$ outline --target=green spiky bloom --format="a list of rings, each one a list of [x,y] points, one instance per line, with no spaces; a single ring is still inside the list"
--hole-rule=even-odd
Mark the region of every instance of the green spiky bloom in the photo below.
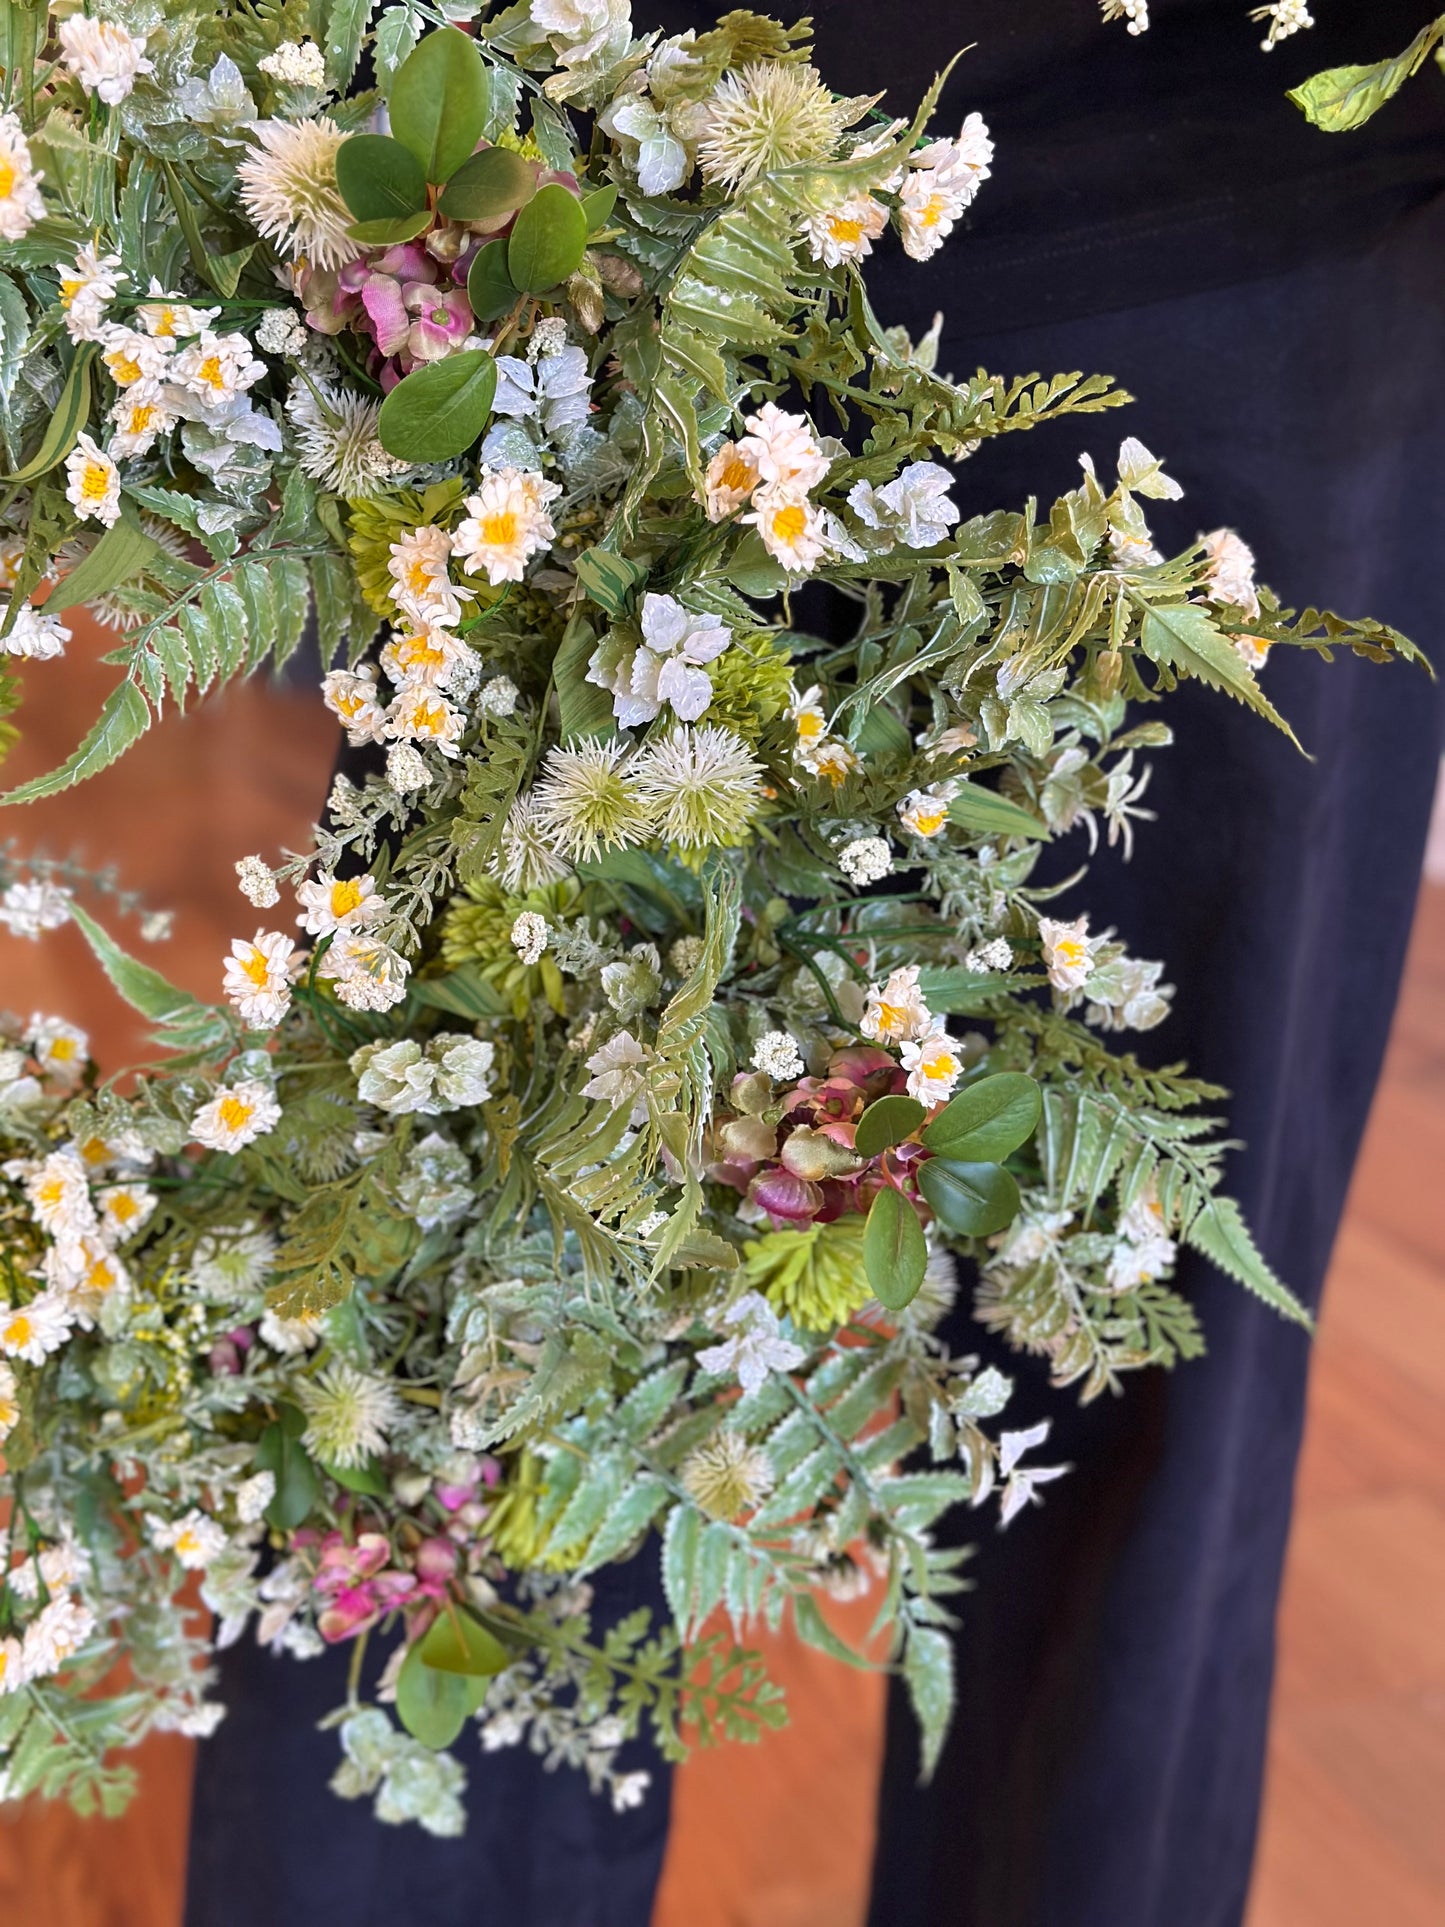
[[[705,715],[706,722],[726,728],[750,747],[755,747],[767,725],[781,716],[789,704],[792,666],[787,657],[777,652],[769,635],[756,632],[735,637],[733,644],[708,666],[713,693]]]
[[[790,1315],[798,1327],[821,1332],[846,1323],[871,1297],[863,1263],[863,1216],[844,1217],[832,1223],[772,1232],[744,1247],[740,1271],[750,1287],[762,1291],[775,1308]]]
[[[532,912],[555,924],[569,911],[580,891],[572,878],[521,896],[510,895],[491,879],[484,878],[472,883],[449,905],[442,927],[442,960],[450,970],[466,963],[476,963],[487,980],[508,1001],[516,1017],[523,1017],[537,998],[542,996],[559,1015],[563,1009],[563,979],[551,954],[545,952],[535,965],[523,964],[512,942],[512,931],[520,914]]]
[[[467,485],[462,477],[450,477],[421,491],[404,490],[347,500],[347,515],[350,531],[347,544],[355,561],[357,581],[366,603],[378,614],[393,621],[401,618],[391,595],[395,585],[388,571],[391,544],[418,527],[450,523],[465,494]],[[486,601],[495,600],[497,594],[482,583]]]

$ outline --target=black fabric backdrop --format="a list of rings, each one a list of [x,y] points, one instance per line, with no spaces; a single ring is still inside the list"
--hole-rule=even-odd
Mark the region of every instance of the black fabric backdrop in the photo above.
[[[920,324],[945,307],[944,366],[1111,371],[1141,399],[1131,410],[999,441],[961,467],[956,493],[965,514],[1070,486],[1082,447],[1106,463],[1122,432],[1141,436],[1186,487],[1183,503],[1150,505],[1164,547],[1224,521],[1242,529],[1279,592],[1394,621],[1439,654],[1445,618],[1438,559],[1445,421],[1445,116],[1432,72],[1365,134],[1332,140],[1306,129],[1280,93],[1319,64],[1395,52],[1420,22],[1414,0],[1381,0],[1263,57],[1241,0],[1156,0],[1150,35],[1100,28],[1093,0],[921,0],[905,8],[818,0],[820,65],[838,88],[887,88],[901,112],[960,40],[978,40],[940,124],[982,105],[1000,145],[972,225],[928,268],[881,260],[874,280],[883,317]],[[871,1927],[1231,1927],[1241,1919],[1256,1820],[1278,1582],[1308,1366],[1308,1343],[1203,1265],[1187,1264],[1211,1355],[1081,1412],[1017,1360],[1019,1418],[1054,1417],[1051,1453],[1078,1466],[1004,1536],[980,1530],[959,1648],[960,1715],[934,1785],[917,1789],[911,1715],[892,1704]],[[1159,828],[1144,827],[1133,864],[1101,859],[1076,905],[1118,925],[1135,953],[1167,959],[1179,1011],[1147,1044],[1233,1089],[1233,1125],[1249,1146],[1230,1176],[1267,1252],[1300,1293],[1317,1296],[1382,1051],[1403,954],[1441,738],[1436,690],[1416,671],[1276,656],[1265,681],[1316,763],[1220,697],[1186,689],[1169,705],[1178,747],[1152,756]],[[666,1772],[641,1811],[623,1816],[521,1752],[469,1757],[471,1829],[460,1844],[385,1827],[324,1791],[337,1751],[313,1723],[343,1698],[344,1654],[301,1665],[242,1645],[222,1657],[228,1720],[199,1753],[187,1927],[296,1927],[319,1916],[367,1927],[644,1927],[666,1839]],[[646,1555],[604,1578],[603,1611],[620,1612],[658,1589]],[[701,7],[637,7],[672,28],[710,23]],[[963,1308],[955,1337],[987,1350]]]

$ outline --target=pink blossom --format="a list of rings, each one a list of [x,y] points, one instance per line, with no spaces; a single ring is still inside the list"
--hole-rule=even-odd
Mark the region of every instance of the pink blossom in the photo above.
[[[473,313],[466,292],[456,288],[445,292],[432,283],[412,282],[402,287],[401,294],[407,312],[412,318],[405,342],[406,352],[414,360],[422,363],[443,359],[465,341],[473,330]],[[378,336],[378,345],[384,353],[396,352],[384,345]]]

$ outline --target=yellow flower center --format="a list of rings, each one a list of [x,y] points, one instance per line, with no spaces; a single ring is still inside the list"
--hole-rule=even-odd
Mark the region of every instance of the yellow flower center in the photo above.
[[[218,1107],[218,1119],[227,1131],[239,1131],[249,1123],[255,1112],[255,1105],[232,1094],[227,1094]]]
[[[67,1036],[58,1036],[49,1045],[48,1054],[52,1062],[63,1063],[73,1061],[77,1055],[76,1040]]]
[[[103,1293],[111,1289],[115,1282],[115,1273],[108,1260],[102,1258],[95,1261],[87,1273],[86,1286],[92,1292]]]
[[[133,1195],[123,1192],[112,1194],[108,1202],[111,1217],[120,1224],[128,1223],[138,1214],[139,1206]]]
[[[921,1066],[925,1076],[930,1079],[950,1079],[957,1076],[959,1069],[958,1062],[952,1054],[944,1049],[923,1058]]]
[[[85,1162],[92,1165],[98,1165],[108,1161],[110,1154],[109,1148],[103,1139],[91,1136],[80,1148],[80,1155]]]
[[[722,487],[733,492],[746,493],[750,491],[756,478],[753,469],[741,455],[734,454],[722,471],[719,479]]]
[[[446,650],[432,643],[422,634],[408,638],[398,645],[397,658],[407,669],[440,669],[446,665]]]
[[[946,210],[946,203],[944,197],[934,194],[919,212],[917,218],[922,226],[933,227],[939,224]]]
[[[913,814],[912,825],[916,832],[925,837],[934,835],[940,830],[946,819],[946,810],[938,805],[920,806]]]
[[[217,389],[225,387],[225,378],[220,356],[210,355],[203,360],[197,370],[197,378],[207,385]]]
[[[104,501],[109,492],[111,476],[109,465],[91,461],[86,463],[82,471],[79,491],[83,504],[95,504]]]
[[[816,711],[804,710],[798,716],[796,720],[797,735],[800,743],[809,744],[817,742],[824,735],[825,723],[823,716]]]
[[[154,336],[173,340],[177,331],[177,311],[169,306],[154,311],[152,320]]]
[[[194,1530],[187,1527],[179,1533],[174,1543],[174,1548],[178,1556],[183,1558],[198,1554],[200,1550],[199,1540]]]
[[[405,574],[406,586],[410,593],[417,596],[425,595],[430,590],[432,578],[424,558],[416,557],[407,564]]]
[[[1076,936],[1066,936],[1056,940],[1054,946],[1054,960],[1068,968],[1076,968],[1087,962],[1087,946],[1083,939]]]
[[[423,702],[417,705],[413,718],[413,727],[417,733],[435,737],[445,734],[447,721],[445,712],[440,705],[434,705]]]
[[[892,1005],[886,1001],[881,1001],[879,1006],[878,1027],[881,1033],[887,1036],[899,1035],[907,1026],[908,1014],[904,1007]]]
[[[834,240],[844,245],[854,246],[863,238],[864,226],[863,222],[857,219],[835,215],[830,218],[828,224],[829,233]]]
[[[136,404],[131,409],[127,419],[128,423],[127,432],[136,436],[144,434],[150,426],[157,413],[156,407],[152,404]]]
[[[333,699],[336,708],[344,720],[352,720],[364,709],[366,698],[362,693],[355,691],[337,693]]]
[[[242,961],[241,966],[242,974],[258,988],[263,988],[267,985],[270,974],[270,963],[265,953],[258,947],[253,946],[249,956]]]
[[[33,1335],[33,1323],[27,1315],[22,1312],[15,1314],[4,1327],[3,1336],[6,1344],[17,1349],[22,1349],[30,1343]]]
[[[56,1208],[62,1203],[65,1192],[64,1180],[58,1178],[52,1178],[45,1181],[39,1188],[37,1195],[38,1203],[44,1208]]]
[[[359,879],[334,880],[330,892],[330,906],[332,915],[339,920],[357,908],[363,900],[363,892]]]
[[[9,199],[15,187],[17,176],[17,171],[11,162],[7,159],[0,157],[0,199]]]
[[[105,358],[117,385],[128,386],[141,379],[142,369],[138,361],[123,350],[119,350]]]
[[[83,279],[62,279],[60,283],[61,304],[63,309],[68,310],[74,299],[87,284]]]
[[[807,524],[807,516],[804,508],[795,504],[790,504],[774,514],[772,527],[775,536],[782,541],[789,543],[795,542],[804,534]]]
[[[517,536],[517,517],[511,510],[483,518],[479,527],[484,546],[505,547],[514,543]]]

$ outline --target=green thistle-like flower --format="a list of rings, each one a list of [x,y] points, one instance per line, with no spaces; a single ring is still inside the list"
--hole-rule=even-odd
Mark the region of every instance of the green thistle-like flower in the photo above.
[[[620,741],[591,739],[567,748],[554,748],[547,757],[543,777],[533,792],[536,824],[558,849],[572,859],[595,860],[601,851],[627,847],[642,840],[649,826],[649,810],[640,796],[635,764],[628,766],[626,748]]]
[[[828,1224],[771,1232],[744,1247],[740,1273],[750,1287],[761,1290],[778,1311],[788,1313],[799,1328],[824,1332],[846,1323],[871,1297],[863,1261],[864,1217],[855,1214]]]
[[[755,62],[725,78],[706,105],[706,121],[698,152],[705,180],[736,187],[774,169],[830,159],[844,130],[871,102],[867,99],[835,98],[812,67],[795,62]]]
[[[682,1484],[701,1509],[718,1519],[733,1520],[741,1513],[754,1510],[772,1490],[776,1479],[768,1454],[736,1431],[724,1428],[698,1448],[683,1462],[680,1475]]]
[[[545,1494],[545,1463],[537,1454],[524,1450],[518,1457],[499,1495],[490,1503],[484,1528],[496,1556],[514,1572],[537,1568],[555,1571],[565,1570],[579,1563],[586,1548],[575,1548],[564,1555],[548,1551],[550,1527],[541,1523],[540,1504]]]
[[[756,746],[766,726],[785,712],[791,697],[792,665],[786,656],[777,652],[769,635],[759,633],[736,636],[731,646],[707,666],[713,693],[704,718],[708,723],[728,729],[751,748]]]
[[[744,742],[726,728],[705,725],[695,728],[679,726],[664,737],[648,744],[633,766],[634,784],[660,836],[681,853],[742,843],[761,801],[760,768]]]
[[[359,1466],[388,1447],[388,1435],[402,1417],[402,1408],[390,1383],[337,1360],[297,1393],[309,1420],[303,1441],[310,1454],[325,1463],[348,1469]]]

